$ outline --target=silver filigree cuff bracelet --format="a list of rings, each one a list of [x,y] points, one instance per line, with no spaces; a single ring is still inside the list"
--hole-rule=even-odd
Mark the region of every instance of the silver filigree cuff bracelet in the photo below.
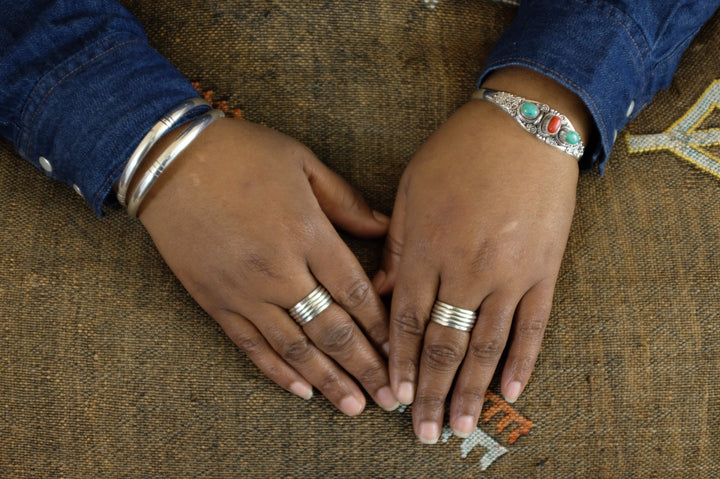
[[[473,92],[472,99],[488,101],[500,107],[509,114],[527,131],[546,143],[565,152],[578,160],[582,157],[584,150],[583,142],[571,123],[566,117],[546,104],[520,97],[506,92],[482,88]]]

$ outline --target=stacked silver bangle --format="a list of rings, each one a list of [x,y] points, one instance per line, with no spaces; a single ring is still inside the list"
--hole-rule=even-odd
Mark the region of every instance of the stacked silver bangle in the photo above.
[[[224,113],[219,110],[213,110],[208,102],[200,98],[193,98],[185,101],[171,110],[146,134],[129,159],[118,183],[117,198],[121,205],[127,206],[129,216],[136,216],[140,205],[154,183],[161,174],[184,149],[208,126],[217,119],[224,117]],[[129,186],[144,158],[160,138],[176,127],[196,109],[202,109],[207,111],[190,123],[157,158],[147,171],[138,185],[133,192],[128,201],[127,195]]]

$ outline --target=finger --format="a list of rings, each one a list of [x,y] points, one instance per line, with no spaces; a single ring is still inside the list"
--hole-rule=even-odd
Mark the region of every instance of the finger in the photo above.
[[[405,231],[406,209],[406,191],[405,182],[401,182],[396,198],[392,216],[384,247],[381,268],[372,280],[373,284],[380,295],[387,295],[393,290],[395,283],[403,250]]]
[[[396,409],[400,405],[391,390],[387,370],[383,360],[364,335],[357,325],[340,306],[334,303],[303,327],[308,336],[319,349],[332,358],[346,371],[358,380],[362,386],[372,397],[379,406],[388,411]]]
[[[453,328],[436,324],[431,322],[427,328],[421,358],[417,390],[413,407],[413,424],[416,435],[423,443],[432,444],[437,442],[443,422],[445,401],[457,371],[465,356],[470,334]]]
[[[360,192],[318,160],[312,159],[305,164],[305,171],[316,198],[322,210],[333,223],[352,234],[362,237],[379,237],[386,233],[389,223],[389,218],[381,213],[371,209],[368,205]]]
[[[425,443],[435,443],[439,437],[440,430],[442,426],[446,399],[457,372],[465,356],[470,336],[469,332],[438,324],[431,321],[426,330],[421,358],[417,392],[413,408],[413,422],[415,431],[419,439]],[[446,274],[449,279],[442,280],[437,296],[438,300],[455,307],[464,309],[474,313],[478,309],[483,297],[482,290],[468,280],[459,281],[458,274]]]
[[[393,390],[400,403],[411,404],[414,399],[419,369],[418,365],[422,343],[429,317],[438,290],[438,275],[437,270],[421,259],[425,257],[419,250],[417,254],[409,254],[402,262],[398,271],[397,282],[392,301],[390,317],[390,339],[389,372]]]
[[[266,304],[256,308],[253,315],[248,317],[253,323],[280,357],[297,371],[313,385],[331,402],[341,411],[351,417],[360,414],[365,406],[365,397],[353,380],[340,368],[311,342],[308,337],[288,315],[284,309],[274,305]]]
[[[457,378],[452,398],[450,412],[450,424],[455,434],[461,437],[467,437],[474,431],[484,402],[485,392],[494,374],[508,338],[515,309],[519,298],[509,293],[495,292],[483,300],[478,313],[478,319],[473,329],[465,358]]]
[[[554,289],[554,280],[539,283],[529,290],[521,300],[516,311],[512,332],[511,344],[505,364],[501,384],[501,390],[506,400],[510,403],[515,402],[526,386],[533,370],[539,353],[544,333],[550,314]]]
[[[332,231],[324,237],[310,252],[307,259],[309,268],[317,280],[329,291],[333,298],[348,314],[354,318],[376,346],[387,354],[389,343],[387,312],[383,303],[355,256],[343,241],[339,238],[328,223],[328,229]]]
[[[216,315],[215,319],[221,326],[230,339],[242,350],[246,353],[252,362],[270,379],[286,390],[293,393],[302,398],[308,400],[312,398],[313,393],[312,386],[294,369],[275,352],[255,326],[246,319],[240,315],[226,310]]]

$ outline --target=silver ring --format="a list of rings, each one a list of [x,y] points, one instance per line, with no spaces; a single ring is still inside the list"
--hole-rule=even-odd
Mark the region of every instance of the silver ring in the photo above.
[[[320,284],[313,291],[291,308],[288,310],[290,315],[299,325],[303,326],[312,320],[329,307],[332,302],[332,298],[328,291]]]
[[[436,300],[431,313],[431,321],[443,326],[450,327],[464,332],[468,332],[472,330],[477,318],[477,312],[453,306],[438,300]]]

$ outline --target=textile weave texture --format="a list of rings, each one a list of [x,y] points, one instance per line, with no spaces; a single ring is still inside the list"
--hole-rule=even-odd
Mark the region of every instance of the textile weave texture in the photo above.
[[[6,142],[0,148],[0,477],[47,477],[323,477],[582,478],[719,477],[720,380],[720,178],[686,158],[657,137],[640,144],[661,145],[640,151],[629,148],[631,136],[661,134],[688,113],[720,74],[720,16],[716,15],[703,29],[685,55],[673,84],[619,135],[604,178],[593,172],[581,175],[575,218],[557,287],[554,307],[536,370],[524,395],[512,406],[489,400],[476,447],[454,436],[433,446],[420,445],[412,433],[410,412],[384,412],[372,404],[359,418],[346,418],[319,395],[306,403],[268,381],[194,302],[165,265],[142,226],[111,206],[100,220],[68,186],[51,181],[19,158]],[[489,49],[514,16],[514,2],[456,0],[389,2],[286,2],[264,1],[124,0],[124,4],[143,21],[153,45],[218,104],[297,138],[365,194],[372,206],[389,214],[403,167],[426,138],[470,96]],[[703,146],[691,145],[691,137],[674,136],[712,160],[720,156],[720,114],[711,100],[695,129],[708,132]],[[370,275],[377,269],[382,243],[346,238]],[[492,443],[506,450],[487,465]],[[528,434],[512,433],[524,424]]]

